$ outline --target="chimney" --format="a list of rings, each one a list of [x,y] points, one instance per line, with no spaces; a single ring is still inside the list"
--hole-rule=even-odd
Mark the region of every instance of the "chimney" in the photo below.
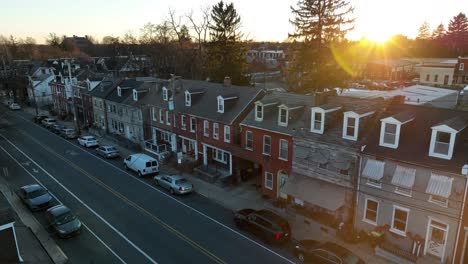
[[[226,86],[230,86],[231,84],[231,78],[229,76],[225,76],[227,77],[224,77],[224,85]]]

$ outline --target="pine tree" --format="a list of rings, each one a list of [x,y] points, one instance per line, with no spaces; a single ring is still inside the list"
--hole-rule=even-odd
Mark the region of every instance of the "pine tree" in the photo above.
[[[418,31],[418,35],[417,35],[416,39],[422,40],[426,40],[430,39],[431,35],[430,34],[430,27],[428,22],[426,20],[420,27]]]
[[[447,34],[447,39],[453,46],[461,56],[468,48],[468,19],[464,13],[460,13],[452,19],[449,24]]]
[[[225,76],[229,76],[234,84],[248,84],[247,80],[243,75],[246,68],[246,63],[245,58],[246,52],[246,48],[241,39],[243,34],[239,31],[241,24],[241,19],[234,7],[233,3],[225,4],[222,0],[212,7],[211,16],[211,21],[209,25],[211,41],[208,44],[208,52],[207,68],[210,79],[216,82],[223,82]]]
[[[444,25],[442,23],[437,26],[437,27],[432,33],[432,39],[438,40],[442,39],[445,35],[446,34]]]
[[[290,6],[294,19],[290,21],[296,32],[288,34],[290,38],[298,42],[292,56],[291,66],[288,75],[288,80],[290,89],[302,92],[306,92],[309,89],[318,89],[340,84],[343,79],[342,72],[333,58],[331,48],[331,44],[343,41],[346,33],[353,29],[354,18],[349,18],[354,9],[347,0],[299,0],[296,7]]]

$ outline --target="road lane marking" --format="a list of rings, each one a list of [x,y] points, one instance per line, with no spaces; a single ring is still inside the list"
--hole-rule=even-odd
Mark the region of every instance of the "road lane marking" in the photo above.
[[[218,263],[227,263],[216,255],[196,242],[153,214],[144,208],[129,199],[125,196],[119,192],[115,190],[100,180],[92,175],[69,160],[52,149],[45,145],[40,142],[28,134],[22,131],[18,131],[22,134],[29,138],[37,144],[69,165],[76,170],[80,172],[91,180],[110,192],[120,199],[125,203],[133,207],[160,225],[168,231],[187,243],[207,256],[213,260]]]
[[[91,153],[83,149],[69,141],[63,138],[59,137],[62,140],[73,146],[78,149],[103,162],[104,162],[122,172],[130,177],[130,178],[139,182],[154,190],[167,198],[172,200],[181,205],[193,211],[206,218],[219,225],[232,232],[245,239],[267,251],[291,264],[295,264],[295,262],[285,257],[271,249],[265,246],[243,234],[236,230],[224,224],[208,215],[193,207],[158,189],[144,181],[138,178],[119,167],[103,159],[98,156]],[[13,114],[22,119],[30,124],[34,125],[40,128],[43,128],[37,124],[36,124],[25,118],[17,113]]]
[[[107,221],[94,210],[89,206],[85,203],[66,187],[61,183],[47,171],[38,164],[30,157],[9,140],[1,134],[0,135],[3,138],[23,155],[27,158],[31,160],[35,165],[43,171],[55,182],[66,191],[79,202],[90,211],[110,228],[115,232],[129,244],[139,252],[147,259],[154,264],[159,264],[142,250]],[[1,146],[0,148],[5,152],[23,168],[32,177],[45,188],[45,186],[35,177],[20,163],[8,152]],[[111,248],[104,243],[103,245],[107,248],[120,260],[124,263],[127,263],[121,259]],[[97,239],[101,241],[101,239]],[[61,200],[56,199],[59,201]],[[86,229],[90,230],[89,228]]]

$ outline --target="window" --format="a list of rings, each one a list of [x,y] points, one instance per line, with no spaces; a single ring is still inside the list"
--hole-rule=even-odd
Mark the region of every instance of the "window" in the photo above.
[[[205,137],[209,137],[209,122],[206,120],[204,120],[204,135]]]
[[[155,107],[152,107],[152,117],[153,121],[157,121],[157,112]]]
[[[217,99],[218,105],[217,112],[220,113],[224,113],[224,99],[220,96],[219,95]]]
[[[164,121],[163,110],[161,109],[159,109],[159,115],[160,123],[164,123]]]
[[[376,180],[371,178],[367,178],[367,180],[366,184],[374,187],[380,188],[382,187],[382,183],[381,180]]]
[[[213,123],[213,138],[215,139],[219,139],[219,124],[217,123]]]
[[[121,97],[121,89],[119,85],[117,88],[117,90],[118,96]]]
[[[246,149],[251,150],[253,150],[253,135],[252,131],[246,131]]]
[[[459,66],[459,70],[462,71],[464,70],[464,63],[460,63]]]
[[[448,199],[444,197],[436,195],[430,195],[429,199],[429,203],[430,202],[446,207],[448,206]]]
[[[264,120],[263,119],[263,105],[259,103],[256,104],[255,113],[255,120],[260,121]]]
[[[346,136],[350,137],[354,137],[356,131],[355,127],[356,119],[357,118],[349,117],[347,118],[346,135]]]
[[[170,112],[166,110],[165,114],[166,116],[166,124],[169,125],[171,124],[170,117]]]
[[[181,115],[181,126],[182,130],[186,130],[186,117],[185,115]]]
[[[392,225],[390,229],[390,231],[403,236],[406,236],[406,231],[409,212],[409,209],[403,208],[398,206],[394,206],[393,208]]]
[[[196,121],[194,117],[190,117],[190,132],[195,132],[196,130]]]
[[[318,167],[322,169],[327,169],[328,165],[327,167],[327,163],[320,163],[319,162]]]
[[[366,222],[375,225],[377,224],[378,214],[378,210],[379,204],[377,201],[370,199],[366,199],[365,207],[364,220]]]
[[[412,195],[412,189],[410,188],[405,188],[400,186],[396,186],[395,189],[395,193],[396,193],[406,196],[411,197]]]
[[[398,146],[398,139],[399,125],[391,123],[382,122],[381,129],[380,145],[383,146],[393,148],[397,148]]]
[[[322,121],[323,113],[319,112],[314,112],[314,116],[313,127],[314,130],[317,130],[321,131],[322,129]]]
[[[163,87],[163,99],[164,101],[168,101],[168,89],[165,87]]]
[[[187,106],[191,106],[191,95],[187,90],[185,93],[185,105]]]
[[[273,174],[269,172],[265,172],[265,188],[271,190],[273,189]]]
[[[280,126],[287,126],[288,116],[288,110],[286,108],[282,107],[280,107],[279,110],[279,118],[278,122]]]
[[[438,74],[434,75],[434,82],[437,82],[438,80],[438,75],[436,75]]]
[[[213,148],[213,152],[212,150],[213,155],[213,159],[217,161],[222,163],[227,164],[227,162],[228,154],[225,152],[218,149]]]
[[[134,101],[138,101],[138,94],[137,90],[134,89],[133,92],[133,99]]]
[[[288,160],[288,141],[283,139],[280,139],[279,144],[279,158],[283,160]]]
[[[430,79],[430,75],[428,73],[426,76],[426,80],[428,83]]]
[[[436,133],[435,146],[433,152],[444,155],[448,155],[449,147],[451,138],[451,134],[446,132],[437,131]]]
[[[266,155],[270,155],[271,153],[271,137],[266,135],[264,135],[263,138],[263,154]]]
[[[230,127],[226,125],[224,127],[224,141],[228,143],[230,142]]]

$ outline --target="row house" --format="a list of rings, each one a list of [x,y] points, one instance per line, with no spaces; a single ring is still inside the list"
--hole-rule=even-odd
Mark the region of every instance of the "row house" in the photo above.
[[[48,84],[55,79],[54,67],[34,67],[28,74],[28,83],[27,90],[28,98],[29,102],[35,102],[39,108],[48,105],[52,105],[53,103],[52,97],[52,93],[51,89]]]
[[[283,189],[288,178],[291,174],[293,151],[293,133],[302,126],[303,116],[307,115],[307,110],[314,105],[314,96],[277,92],[273,92],[267,94],[262,98],[254,103],[254,107],[241,123],[241,135],[242,147],[245,151],[244,158],[253,162],[253,177],[260,179],[260,183],[262,194],[274,198],[280,198],[287,199],[287,195]]]
[[[93,89],[97,87],[104,78],[98,78],[88,79],[88,78],[80,82],[79,80],[76,85],[72,85],[74,105],[75,107],[74,113],[76,113],[78,122],[81,126],[86,127],[91,127],[93,123],[93,112],[92,97],[90,93]]]
[[[118,85],[122,80],[120,79],[104,78],[99,85],[94,88],[89,94],[92,99],[93,125],[93,127],[98,129],[104,132],[108,132],[107,121],[107,113],[106,108],[105,99]]]
[[[76,78],[62,77],[61,75],[57,75],[53,81],[49,82],[49,86],[52,93],[52,98],[53,102],[54,110],[57,114],[63,118],[73,113],[74,109],[73,108],[73,90],[72,86],[76,86],[78,83]]]
[[[467,133],[468,113],[450,110],[408,105],[391,104],[379,117],[367,139],[363,141],[355,220],[355,229],[367,232],[376,232],[383,236],[384,242],[375,250],[379,255],[388,257],[394,260],[410,259],[414,261],[420,259],[421,263],[453,263],[455,247],[466,244],[466,235],[461,225],[461,218],[466,198],[468,157]]]
[[[240,147],[241,142],[239,124],[252,107],[254,101],[263,96],[263,90],[253,87],[245,87],[235,86],[228,83],[222,84],[190,80],[178,80],[173,83],[166,82],[160,82],[147,98],[150,115],[150,124],[151,128],[147,150],[157,152],[171,151],[181,153],[184,159],[204,164],[199,169],[199,173],[204,174],[213,173],[227,177],[233,175],[240,178],[240,171],[234,171],[236,159],[242,164],[242,155]]]
[[[144,137],[143,115],[140,107],[136,103],[145,96],[148,89],[144,87],[140,89],[144,82],[137,81],[134,79],[123,79],[104,99],[105,109],[107,113],[106,117],[107,125],[107,132],[123,137],[139,145],[143,145]]]
[[[322,94],[318,94],[316,105],[302,111],[306,112],[299,121],[300,125],[295,129],[293,150],[292,173],[284,188],[284,192],[288,195],[289,201],[306,212],[311,212],[310,216],[322,224],[333,227],[337,227],[342,223],[352,227],[354,211],[354,202],[356,194],[356,183],[358,178],[360,159],[359,152],[362,140],[369,134],[369,128],[375,119],[376,113],[385,103],[379,100],[364,100],[342,97],[331,96],[327,98]]]

